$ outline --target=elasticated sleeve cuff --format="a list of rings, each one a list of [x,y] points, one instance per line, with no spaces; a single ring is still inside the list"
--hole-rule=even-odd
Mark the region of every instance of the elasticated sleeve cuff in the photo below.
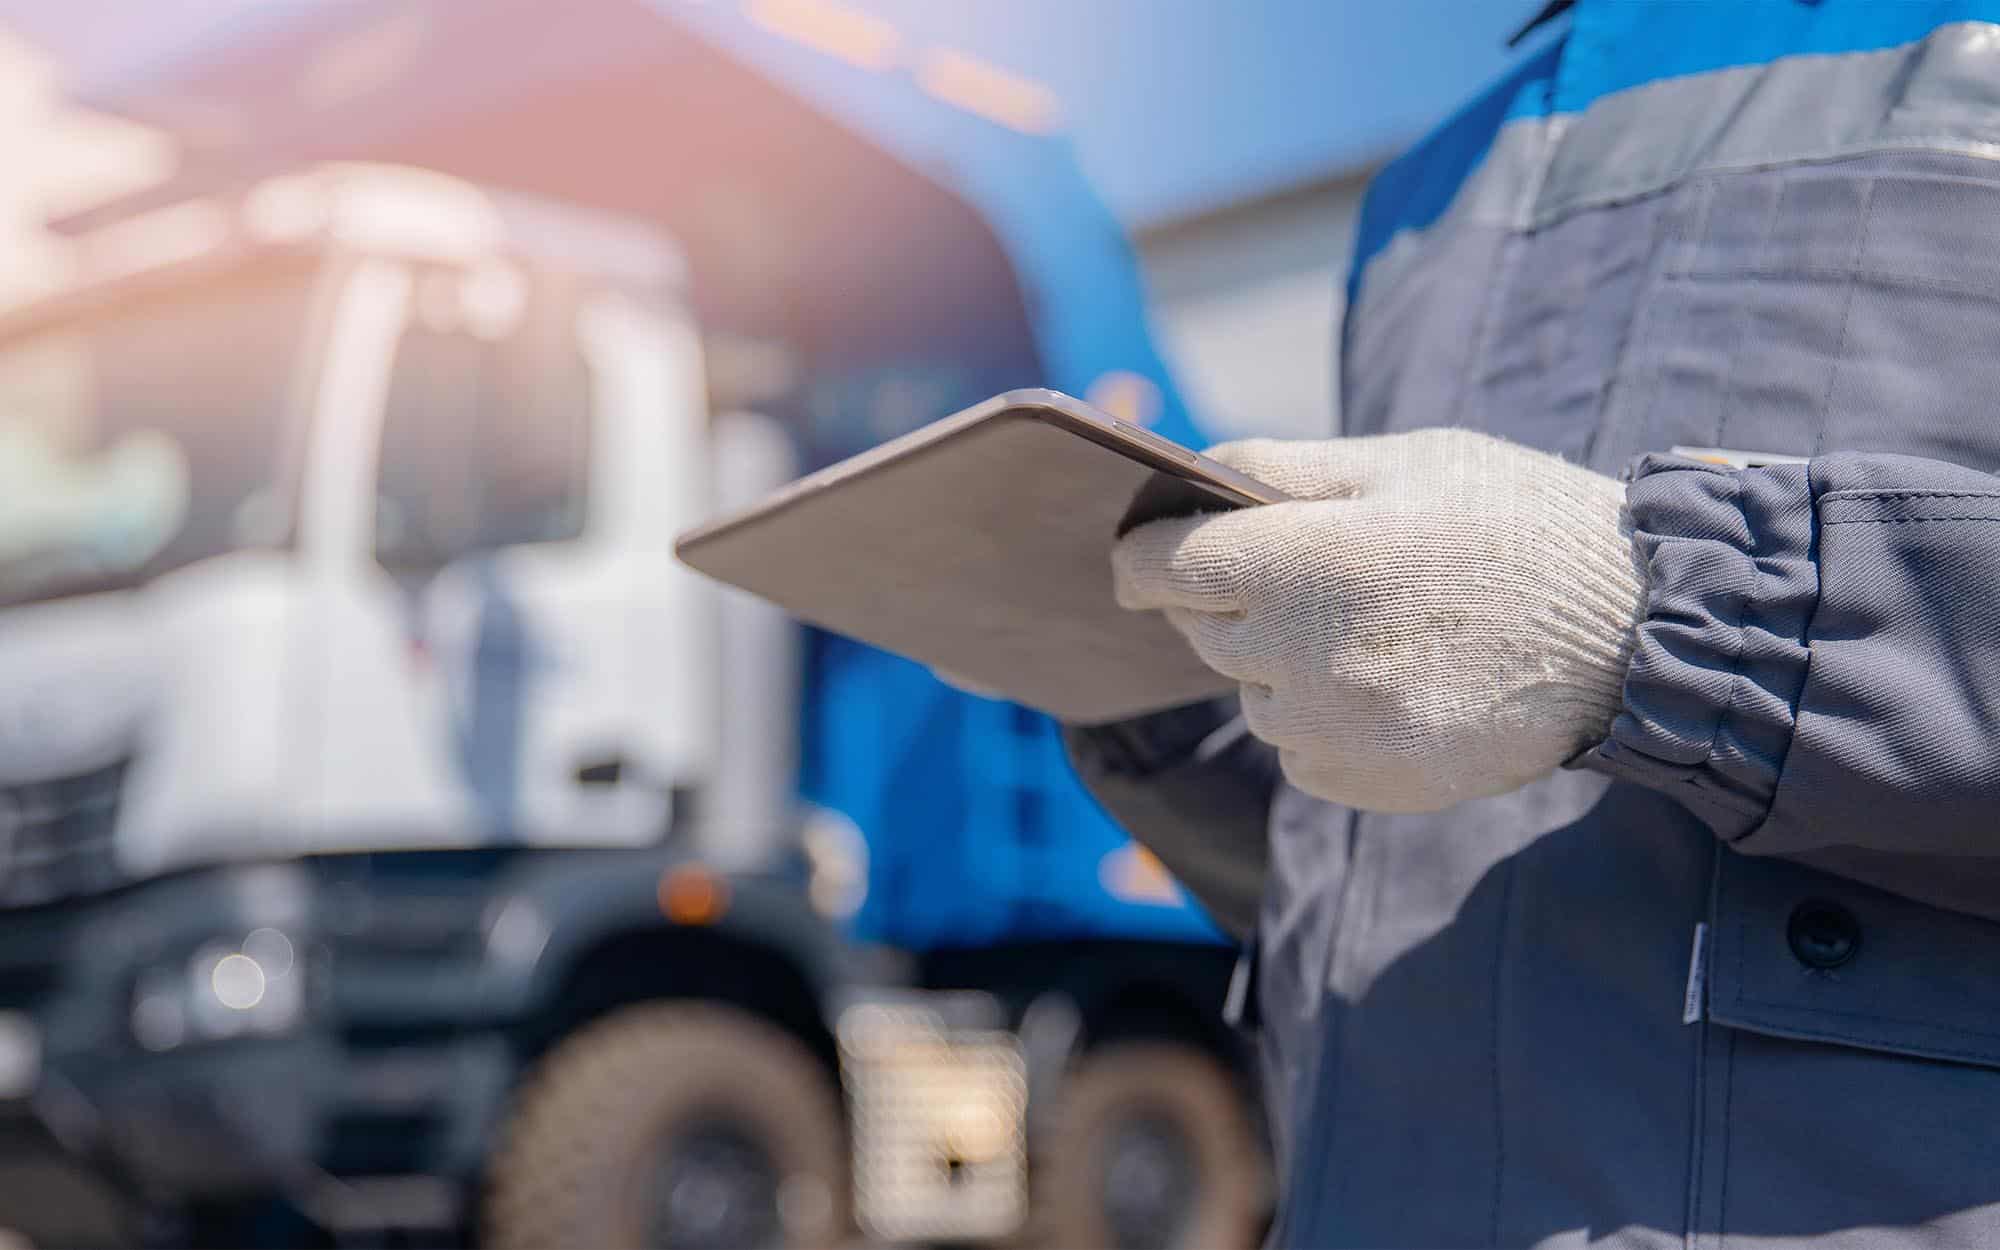
[[[1785,464],[1740,472],[1673,457],[1650,456],[1638,463],[1627,495],[1635,544],[1648,578],[1647,607],[1625,683],[1622,708],[1606,739],[1573,763],[1673,794],[1725,838],[1734,841],[1755,830],[1769,812],[1791,744],[1808,667],[1806,639],[1819,598],[1813,494],[1806,464]]]

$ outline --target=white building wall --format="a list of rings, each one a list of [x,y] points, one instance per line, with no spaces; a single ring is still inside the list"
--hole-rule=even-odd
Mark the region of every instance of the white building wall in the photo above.
[[[1248,436],[1321,437],[1337,432],[1335,353],[1347,256],[1366,176],[1354,173],[1140,232],[1137,241],[1149,288],[1156,333],[1198,422],[1216,440]]]

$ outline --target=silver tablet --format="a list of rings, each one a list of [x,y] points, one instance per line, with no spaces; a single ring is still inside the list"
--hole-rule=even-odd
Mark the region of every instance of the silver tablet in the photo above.
[[[1080,724],[1102,723],[1224,692],[1235,684],[1206,668],[1158,613],[1125,613],[1112,600],[1109,555],[1115,536],[1136,524],[1166,516],[1284,501],[1282,492],[1056,391],[1013,391],[794,482],[747,509],[682,535],[676,551],[690,567],[770,600],[802,619],[913,659],[969,684]]]

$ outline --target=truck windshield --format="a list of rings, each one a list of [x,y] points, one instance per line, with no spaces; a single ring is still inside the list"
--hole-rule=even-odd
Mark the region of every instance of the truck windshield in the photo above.
[[[570,301],[550,299],[533,304],[520,324],[504,335],[478,336],[454,325],[436,291],[449,288],[434,273],[426,287],[430,322],[421,317],[406,329],[396,349],[384,407],[376,517],[377,557],[393,572],[425,574],[457,561],[512,546],[563,541],[581,536],[586,518],[594,379],[576,337]]]
[[[243,546],[274,541],[284,530],[273,489],[286,403],[305,330],[309,277],[302,272],[243,272],[119,305],[44,333],[0,346],[0,603],[126,586]]]

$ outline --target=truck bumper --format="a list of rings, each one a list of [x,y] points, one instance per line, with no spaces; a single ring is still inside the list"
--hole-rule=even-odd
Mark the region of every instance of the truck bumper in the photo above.
[[[236,1040],[165,1053],[44,1052],[45,1022],[57,1022],[75,1009],[58,995],[44,1003],[41,1013],[0,1012],[0,1227],[24,1232],[34,1244],[98,1244],[128,1240],[148,1207],[282,1194],[315,1223],[356,1206],[341,1200],[349,1186],[322,1169],[321,1159],[342,1133],[394,1140],[403,1156],[443,1146],[409,1130],[459,1120],[454,1104],[482,1099],[505,1082],[497,1064],[462,1047],[397,1055],[397,1074],[386,1080],[381,1065],[350,1054],[322,1033]],[[382,1133],[370,1113],[393,1128]]]
[[[36,1218],[37,1194],[56,1175],[72,1178],[98,1201],[129,1212],[146,1203],[190,1203],[280,1195],[315,1225],[334,1231],[453,1226],[463,1217],[460,1178],[469,1173],[502,1102],[513,1066],[501,1042],[477,1040],[375,1053],[345,1051],[329,1037],[302,1036],[216,1045],[191,1053],[142,1057],[108,1069],[71,1074],[57,1065],[46,1068],[29,1094],[0,1104],[0,1227],[18,1227],[39,1244],[71,1244],[51,1236],[46,1218]]]
[[[457,1219],[462,1180],[474,1171],[516,1065],[504,1039],[484,1021],[385,1040],[366,1033],[338,1000],[328,929],[329,896],[296,864],[220,868],[162,879],[109,895],[0,915],[0,1164],[0,1229],[13,1227],[46,1245],[90,1240],[37,1232],[20,1213],[35,1208],[40,1176],[82,1174],[129,1206],[163,1207],[282,1197],[309,1221],[331,1229],[449,1225]],[[388,961],[410,978],[458,980],[456,950]]]

